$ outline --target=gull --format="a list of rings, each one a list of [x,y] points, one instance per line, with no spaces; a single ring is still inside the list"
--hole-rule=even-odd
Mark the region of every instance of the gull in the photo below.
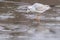
[[[28,12],[26,13],[33,12],[42,13],[52,8],[48,5],[46,5],[39,3],[35,3],[32,5],[26,5],[18,6],[15,11],[20,12]]]
[[[18,8],[14,11],[21,12],[23,12],[30,13],[28,12],[35,13],[37,14],[34,16],[38,16],[34,19],[37,20],[39,23],[40,17],[40,15],[46,11],[52,8],[48,5],[43,4],[39,3],[35,3],[31,5],[24,5],[17,7]]]
[[[50,9],[51,7],[49,5],[45,5],[40,3],[36,3],[30,6],[28,6],[29,11],[28,9],[27,12],[33,12],[42,13]]]
[[[52,8],[48,5],[46,5],[39,3],[35,3],[32,5],[28,6],[29,11],[28,9],[27,12],[27,13],[30,12],[38,14],[35,16],[38,16],[34,19],[39,23],[40,22],[40,18],[41,14],[50,9]]]

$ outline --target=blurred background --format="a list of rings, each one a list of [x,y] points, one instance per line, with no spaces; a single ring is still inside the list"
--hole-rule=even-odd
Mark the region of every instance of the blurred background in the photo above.
[[[59,5],[60,4],[60,0],[8,0],[6,1],[11,1],[22,2],[33,3],[34,3],[38,2],[39,4],[39,2],[44,4],[55,5]]]
[[[0,40],[60,40],[60,0],[0,0]],[[40,24],[36,23],[37,22],[33,19],[36,17],[38,17],[33,13],[31,13],[31,12],[27,14],[28,13],[22,12],[17,12],[20,10],[16,11],[15,10],[19,9],[20,6],[29,5],[30,5],[35,3],[40,3],[50,5],[52,6],[51,9],[45,12],[40,16],[39,15],[40,19]],[[34,32],[37,31],[36,29],[38,29],[38,31],[39,32]],[[44,30],[43,31],[43,32],[40,31]],[[42,28],[38,28],[39,27],[40,27]],[[32,33],[29,33],[30,32]]]

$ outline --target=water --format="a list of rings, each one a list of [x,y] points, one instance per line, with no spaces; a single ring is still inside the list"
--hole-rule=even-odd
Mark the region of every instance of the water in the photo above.
[[[10,1],[0,0],[0,40],[60,40],[60,7],[59,6],[51,7],[53,8],[47,11],[43,13],[45,14],[41,14],[41,16],[39,16],[40,22],[39,23],[34,19],[38,16],[37,15],[33,13],[27,14],[29,13],[14,11],[18,8],[20,7],[18,6],[26,5],[24,6],[32,5],[30,3],[18,2],[14,1]]]

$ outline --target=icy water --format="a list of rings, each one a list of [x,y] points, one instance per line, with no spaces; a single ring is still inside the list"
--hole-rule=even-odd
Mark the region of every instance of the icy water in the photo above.
[[[37,17],[36,14],[32,13],[18,12],[20,11],[16,9],[20,9],[18,8],[23,5],[27,6],[32,4],[28,3],[18,2],[12,1],[8,1],[0,0],[0,40],[60,40],[60,6],[51,7],[53,8],[47,11],[42,14],[41,14],[40,18],[40,22],[39,23],[34,19]],[[17,10],[17,11],[16,12],[16,10]]]

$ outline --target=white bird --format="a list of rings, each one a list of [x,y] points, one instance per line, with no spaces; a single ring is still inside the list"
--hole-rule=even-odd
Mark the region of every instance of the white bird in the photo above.
[[[28,7],[29,10],[27,10],[27,13],[30,12],[36,13],[35,17],[36,16],[37,17],[33,19],[36,21],[39,25],[40,23],[40,19],[41,13],[43,13],[48,10],[52,8],[48,5],[46,5],[39,3],[34,3],[33,5],[29,6]]]
[[[43,13],[48,10],[52,8],[48,5],[46,5],[39,3],[35,3],[32,5],[23,5],[18,7],[16,11],[19,12],[24,12],[29,13],[30,12],[38,14],[34,16],[36,16],[35,20],[39,22],[40,22],[40,17],[41,13]],[[29,17],[29,16],[28,15],[28,17]]]
[[[26,5],[18,6],[16,10],[14,11],[21,12],[28,12],[26,13],[30,12],[33,12],[42,13],[50,9],[50,6],[49,5],[45,5],[40,3],[35,3],[32,5]]]
[[[28,6],[29,11],[28,9],[27,12],[33,12],[42,13],[50,9],[50,6],[49,5],[45,5],[40,3],[35,3],[35,4]]]

